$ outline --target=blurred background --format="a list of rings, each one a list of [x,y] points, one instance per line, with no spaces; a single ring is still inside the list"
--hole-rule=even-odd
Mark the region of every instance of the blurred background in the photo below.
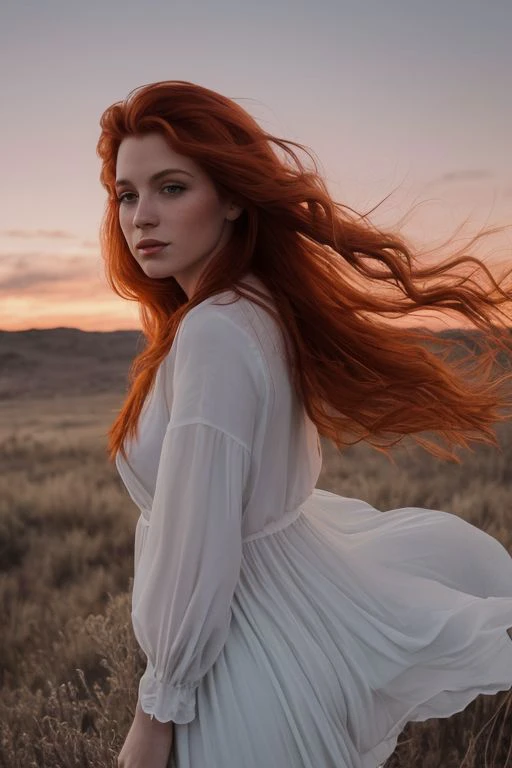
[[[0,242],[0,330],[65,327],[89,330],[139,329],[137,306],[113,295],[105,282],[98,247],[98,232],[105,196],[99,181],[99,161],[95,152],[101,114],[108,105],[126,97],[130,90],[155,80],[185,79],[216,90],[240,103],[270,132],[312,147],[333,197],[362,213],[369,211],[386,196],[392,193],[374,215],[375,224],[392,227],[409,212],[403,231],[418,245],[439,245],[466,217],[469,221],[456,245],[485,225],[510,224],[512,203],[512,101],[510,97],[512,6],[509,0],[452,0],[428,3],[400,0],[323,0],[311,4],[302,0],[260,0],[255,4],[234,0],[178,2],[171,0],[3,0],[0,13],[0,88],[2,103]],[[483,254],[490,263],[510,258],[512,234],[509,230],[486,241]],[[451,323],[424,316],[420,324],[443,329]]]

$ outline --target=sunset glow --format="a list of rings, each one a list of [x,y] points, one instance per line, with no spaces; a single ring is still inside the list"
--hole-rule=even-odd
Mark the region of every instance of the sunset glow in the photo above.
[[[401,232],[419,247],[436,246],[468,218],[462,238],[468,238],[484,226],[512,224],[511,99],[506,99],[512,67],[512,4],[501,2],[486,6],[475,1],[435,6],[393,2],[294,4],[289,0],[246,5],[223,0],[213,5],[204,1],[176,6],[160,0],[145,3],[93,0],[81,6],[56,0],[35,5],[11,4],[3,14],[0,54],[4,119],[2,134],[2,205],[0,209],[0,329],[11,330],[65,326],[89,330],[140,329],[137,304],[119,299],[107,285],[97,237],[106,196],[99,182],[100,163],[95,153],[101,111],[137,86],[161,79],[185,79],[219,91],[245,107],[270,133],[311,147],[333,197],[360,212],[369,211],[388,194],[392,195],[371,218],[380,226],[392,228],[409,212],[413,212]],[[512,228],[488,241],[482,252],[488,264],[512,261]],[[441,323],[427,314],[405,320],[405,325],[462,326],[456,318]]]

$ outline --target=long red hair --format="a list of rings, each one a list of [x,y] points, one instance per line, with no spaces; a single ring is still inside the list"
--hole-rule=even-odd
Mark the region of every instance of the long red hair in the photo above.
[[[102,115],[97,152],[102,161],[101,182],[109,194],[99,236],[108,283],[120,297],[138,301],[146,348],[133,359],[129,375],[130,386],[121,410],[109,430],[109,458],[113,461],[118,450],[125,456],[124,440],[137,435],[138,418],[159,366],[170,348],[180,321],[191,308],[212,295],[230,288],[272,311],[241,279],[251,270],[270,291],[278,313],[275,317],[284,332],[293,383],[320,434],[332,440],[339,448],[364,439],[382,453],[409,434],[431,454],[461,463],[455,454],[418,435],[423,431],[432,431],[449,443],[467,446],[467,439],[497,445],[492,424],[510,418],[502,411],[512,405],[508,384],[512,373],[497,378],[492,374],[499,349],[510,350],[510,332],[495,323],[512,297],[504,282],[512,270],[497,281],[483,261],[460,250],[444,261],[425,266],[420,263],[420,254],[396,232],[379,231],[367,216],[331,199],[311,151],[302,145],[267,134],[250,115],[235,102],[211,90],[186,81],[162,81],[137,88],[123,101],[112,104]],[[117,151],[124,137],[158,131],[166,137],[175,152],[189,156],[206,171],[220,192],[236,198],[244,207],[227,245],[207,266],[190,300],[174,278],[154,279],[147,277],[131,254],[120,227],[115,182]],[[433,343],[441,343],[432,332],[380,322],[385,316],[402,316],[424,308],[455,311],[483,331],[484,352],[451,362],[432,351]],[[313,171],[305,167],[292,147],[302,149],[313,161]],[[498,231],[496,227],[479,232],[466,249],[484,236]],[[456,267],[472,266],[471,276],[455,272]]]

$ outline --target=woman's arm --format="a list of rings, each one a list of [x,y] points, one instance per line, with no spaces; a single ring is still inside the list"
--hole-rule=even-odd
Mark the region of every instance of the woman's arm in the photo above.
[[[251,454],[256,425],[261,418],[267,382],[259,349],[245,332],[219,311],[202,311],[186,317],[178,339],[173,380],[170,389],[171,413],[163,441],[149,523],[145,529],[133,585],[132,620],[137,641],[147,657],[147,666],[139,684],[139,697],[136,717],[120,758],[137,760],[151,739],[148,734],[158,734],[158,742],[165,751],[172,743],[172,723],[188,724],[196,715],[196,689],[221,652],[229,631],[232,598],[239,576],[242,552],[242,517],[251,464]],[[127,763],[122,768],[139,768],[138,764]]]
[[[174,425],[171,421],[164,437],[150,522],[142,546],[133,585],[132,604],[132,620],[135,636],[147,659],[147,666],[139,684],[139,703],[144,712],[163,722],[171,720],[181,724],[190,722],[196,716],[196,690],[202,678],[215,662],[227,638],[231,614],[231,603],[239,576],[242,553],[242,501],[250,467],[250,452],[235,439],[209,424],[198,423]]]
[[[118,758],[118,764],[119,768],[161,768],[166,768],[172,747],[174,731],[174,724],[171,720],[167,723],[162,723],[144,713],[137,702],[135,716]]]

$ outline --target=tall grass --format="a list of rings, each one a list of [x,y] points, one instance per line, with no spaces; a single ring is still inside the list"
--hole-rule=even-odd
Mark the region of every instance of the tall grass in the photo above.
[[[133,636],[130,619],[130,595],[133,564],[133,534],[138,511],[128,497],[114,468],[106,461],[104,437],[116,397],[88,398],[51,404],[47,401],[0,404],[3,472],[0,478],[0,600],[2,623],[0,642],[0,768],[113,768],[135,711],[138,680],[145,664]],[[324,441],[324,465],[318,486],[344,495],[362,498],[383,510],[407,505],[443,509],[458,514],[493,535],[512,552],[512,427],[499,425],[500,451],[488,446],[460,454],[464,465],[444,464],[407,442],[394,452],[395,466],[366,445],[353,446],[341,456]],[[450,718],[408,724],[384,768],[512,768],[512,692],[503,692],[493,697],[481,695],[463,711]]]

